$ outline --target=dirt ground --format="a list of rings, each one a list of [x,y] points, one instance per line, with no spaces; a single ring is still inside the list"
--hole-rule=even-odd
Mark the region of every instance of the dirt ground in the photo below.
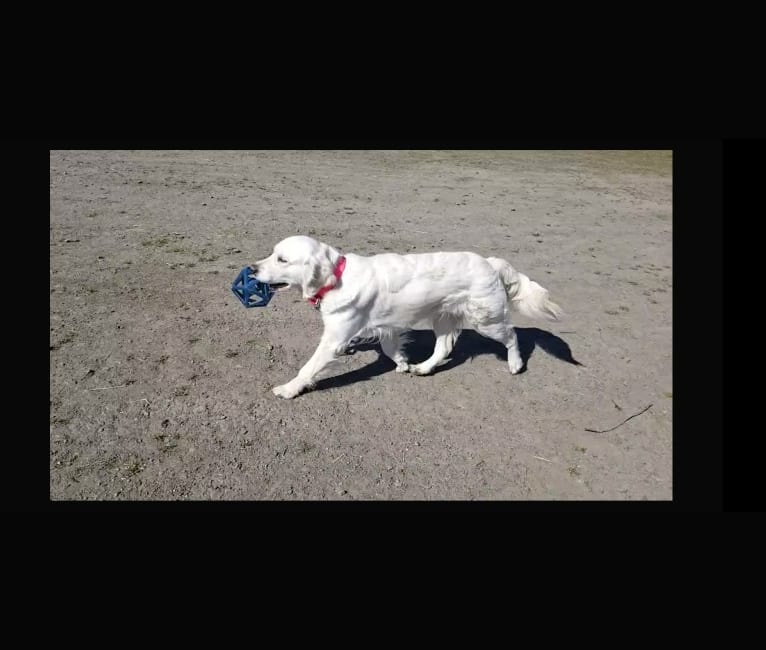
[[[52,151],[50,163],[50,498],[61,500],[661,500],[672,498],[672,154],[667,151],[178,151]],[[321,332],[321,317],[295,292],[278,293],[266,308],[244,309],[229,289],[240,268],[269,254],[276,241],[293,234],[307,234],[354,254],[467,250],[504,258],[549,290],[567,314],[559,324],[515,318],[526,372],[510,376],[503,346],[465,330],[449,363],[427,378],[398,373],[376,345],[367,345],[344,357],[345,369],[289,402],[272,395],[271,388],[292,378],[313,352]],[[434,335],[420,331],[408,351],[413,363],[429,357]],[[651,403],[653,407],[610,432],[594,433],[616,426]]]

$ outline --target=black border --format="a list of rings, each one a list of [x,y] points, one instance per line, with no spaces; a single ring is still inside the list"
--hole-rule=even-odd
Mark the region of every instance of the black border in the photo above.
[[[762,247],[758,232],[763,200],[758,194],[763,182],[764,139],[759,143],[741,140],[725,140],[723,150],[726,211],[724,243],[729,247],[725,256],[727,284],[723,314],[737,320],[726,330],[727,336],[722,338],[729,354],[721,374],[724,393],[733,386],[726,398],[732,415],[726,423],[723,439],[723,458],[726,476],[724,495],[724,510],[764,512],[762,479],[763,469],[763,436],[760,432],[758,406],[761,398],[760,359],[756,353],[760,350],[759,312]],[[707,308],[702,315],[701,326],[704,330],[708,314]],[[723,279],[724,263],[722,258],[719,275]],[[701,271],[703,275],[714,270],[712,266]],[[752,323],[753,316],[759,319]]]

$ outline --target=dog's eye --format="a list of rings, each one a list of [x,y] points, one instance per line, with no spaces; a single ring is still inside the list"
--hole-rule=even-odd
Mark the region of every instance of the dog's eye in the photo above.
[[[278,262],[281,263],[286,263],[286,261],[283,257],[279,256],[278,258]]]

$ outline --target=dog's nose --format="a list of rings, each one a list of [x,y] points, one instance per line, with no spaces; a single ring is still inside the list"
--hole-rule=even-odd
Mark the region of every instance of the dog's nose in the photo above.
[[[250,268],[254,274],[257,274],[258,272],[258,268],[257,264],[252,264],[251,263]]]

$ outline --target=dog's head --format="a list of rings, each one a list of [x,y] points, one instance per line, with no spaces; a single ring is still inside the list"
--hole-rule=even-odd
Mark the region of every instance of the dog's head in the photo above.
[[[324,286],[331,283],[335,277],[333,272],[340,255],[338,251],[328,245],[306,236],[291,236],[277,243],[271,255],[253,265],[256,279],[269,284],[278,290],[301,287],[305,299],[312,297]]]

